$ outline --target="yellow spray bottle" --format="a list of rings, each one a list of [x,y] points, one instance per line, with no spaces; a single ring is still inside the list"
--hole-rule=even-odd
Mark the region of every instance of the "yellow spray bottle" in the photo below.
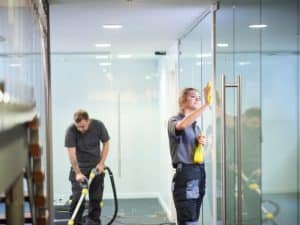
[[[203,144],[197,143],[195,150],[194,148],[194,153],[193,162],[196,164],[200,164],[204,162],[204,153]],[[200,136],[204,136],[205,135],[201,132]]]

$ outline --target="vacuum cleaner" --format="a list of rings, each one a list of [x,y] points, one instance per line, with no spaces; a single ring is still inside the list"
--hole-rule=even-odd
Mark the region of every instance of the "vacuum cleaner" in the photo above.
[[[74,220],[81,206],[89,192],[89,188],[95,177],[96,176],[100,174],[96,168],[93,168],[90,173],[89,176],[88,180],[85,181],[82,185],[82,189],[80,198],[71,217],[68,222],[68,225],[74,225]],[[112,172],[109,167],[105,167],[103,172],[107,171],[109,175],[111,184],[112,186],[114,201],[114,212],[113,216],[107,224],[107,225],[111,225],[115,219],[117,215],[118,209],[118,202],[115,185],[113,176]]]

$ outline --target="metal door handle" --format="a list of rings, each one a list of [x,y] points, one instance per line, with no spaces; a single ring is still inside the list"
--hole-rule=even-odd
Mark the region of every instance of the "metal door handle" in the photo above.
[[[242,196],[241,190],[242,168],[242,163],[241,158],[242,160],[241,147],[241,75],[237,76],[237,83],[231,84],[226,84],[225,76],[223,73],[222,78],[222,87],[221,91],[222,99],[222,111],[221,124],[222,128],[221,137],[221,149],[222,171],[222,195],[223,199],[222,204],[222,225],[227,225],[227,210],[226,208],[227,204],[227,200],[226,191],[227,193],[226,185],[227,181],[226,172],[227,167],[226,158],[226,118],[226,106],[225,102],[226,98],[226,88],[237,88],[237,130],[236,135],[237,159],[237,165],[238,185],[237,190],[238,188],[237,209],[238,212],[237,217],[237,224],[242,225],[242,201],[241,194]]]

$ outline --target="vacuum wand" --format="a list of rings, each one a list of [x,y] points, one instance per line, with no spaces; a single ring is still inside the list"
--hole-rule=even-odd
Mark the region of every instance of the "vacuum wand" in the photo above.
[[[81,205],[85,198],[88,194],[89,191],[88,191],[91,184],[96,175],[100,174],[96,168],[93,168],[90,173],[89,175],[89,179],[87,181],[87,179],[80,185],[82,185],[82,189],[80,198],[72,215],[69,221],[68,220],[68,225],[74,225],[74,220],[79,210]]]
[[[82,185],[82,189],[80,198],[72,215],[68,222],[68,225],[74,225],[74,221],[77,214],[84,200],[88,194],[89,192],[89,188],[95,177],[96,176],[100,174],[98,170],[95,168],[93,168],[90,173],[89,175],[89,179],[87,179],[80,185]],[[116,189],[112,172],[109,167],[105,167],[104,170],[107,171],[108,171],[112,187],[114,199],[114,203],[115,209],[114,214],[110,221],[109,221],[107,225],[111,225],[115,219],[117,215],[118,209],[118,202],[117,198]]]

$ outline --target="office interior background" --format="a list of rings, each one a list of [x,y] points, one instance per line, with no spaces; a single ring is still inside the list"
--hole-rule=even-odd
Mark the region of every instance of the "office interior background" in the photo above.
[[[199,121],[208,139],[206,154],[207,187],[199,224],[218,224],[225,220],[226,224],[277,224],[291,225],[300,224],[299,185],[300,138],[299,49],[299,0],[228,0],[214,1],[122,0],[102,1],[56,0],[50,1],[24,0],[0,0],[0,129],[1,135],[0,170],[1,178],[0,193],[5,196],[16,184],[16,179],[23,180],[23,169],[28,167],[27,154],[27,130],[15,130],[36,116],[39,118],[38,143],[43,152],[40,159],[40,169],[44,176],[41,194],[45,197],[43,212],[36,216],[54,225],[55,215],[55,206],[66,204],[70,195],[68,176],[70,165],[64,145],[64,136],[75,109],[85,108],[92,118],[103,120],[112,138],[107,165],[113,170],[119,199],[156,199],[168,221],[174,222],[176,218],[171,191],[171,179],[174,172],[171,166],[166,126],[168,118],[178,112],[177,103],[179,91],[185,87],[191,86],[202,90],[208,81],[212,82],[214,89],[213,104]],[[103,24],[121,24],[123,28],[115,30],[103,29]],[[108,179],[103,198],[112,199],[112,193]],[[3,214],[8,210],[3,202],[0,210]],[[28,189],[25,182],[19,185],[24,191]],[[244,210],[239,209],[240,200]],[[254,211],[254,215],[249,213],[250,208]]]

